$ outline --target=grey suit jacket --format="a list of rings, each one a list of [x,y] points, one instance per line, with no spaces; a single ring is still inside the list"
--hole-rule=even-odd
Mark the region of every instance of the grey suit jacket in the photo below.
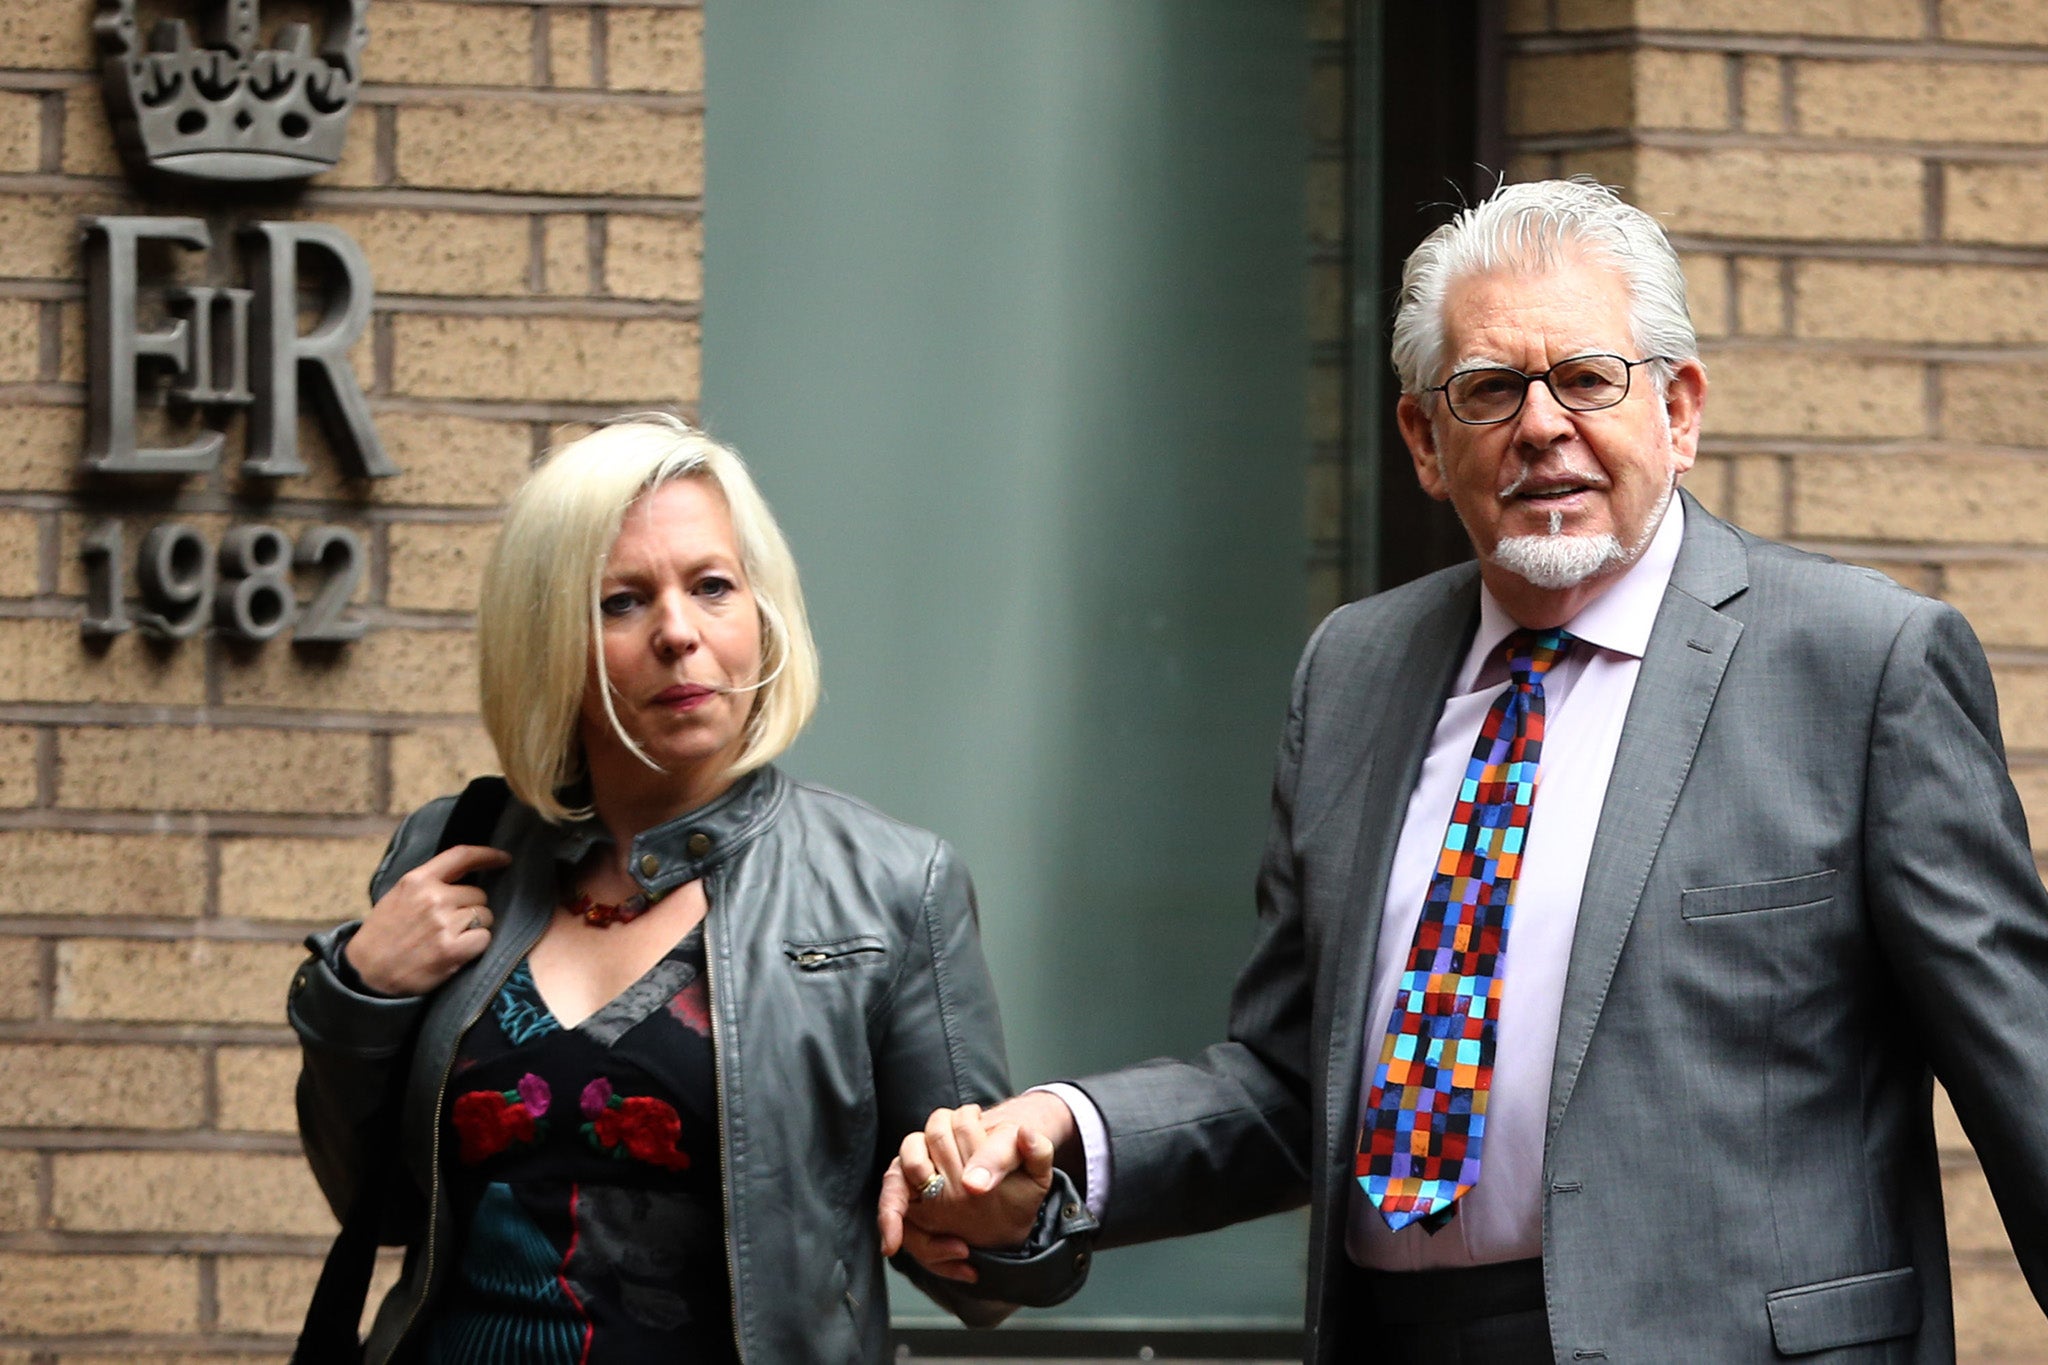
[[[1957,612],[1864,571],[1751,537],[1688,503],[1685,540],[1643,662],[1595,838],[1562,1005],[1545,1153],[1544,1269],[1553,1343],[1560,1360],[1949,1362],[1955,1351],[1929,1074],[1941,1077],[1975,1146],[2035,1297],[2048,1299],[2048,907],[2004,763],[1991,678],[1977,641]],[[1077,1082],[1102,1111],[1112,1139],[1105,1245],[1187,1233],[1310,1201],[1309,1360],[1371,1361],[1341,1271],[1368,985],[1385,886],[1403,814],[1445,694],[1477,622],[1477,571],[1469,563],[1339,610],[1319,628],[1298,668],[1274,785],[1272,824],[1258,882],[1258,940],[1233,994],[1230,1039],[1191,1062],[1158,1061]]]

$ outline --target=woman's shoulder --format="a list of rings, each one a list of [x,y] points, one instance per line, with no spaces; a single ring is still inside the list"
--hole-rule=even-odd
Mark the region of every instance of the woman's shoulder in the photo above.
[[[935,863],[957,860],[951,846],[937,834],[886,813],[865,800],[816,783],[787,778],[788,817],[798,824],[806,836],[823,835],[839,846],[864,856],[883,860],[922,872]]]
[[[384,855],[371,880],[371,902],[381,898],[399,878],[435,855],[448,842],[450,820],[461,818],[471,830],[456,841],[500,843],[507,826],[540,821],[538,816],[509,792],[500,779],[488,779],[459,792],[438,796],[406,814],[392,835]],[[458,808],[466,800],[470,806],[458,817]]]

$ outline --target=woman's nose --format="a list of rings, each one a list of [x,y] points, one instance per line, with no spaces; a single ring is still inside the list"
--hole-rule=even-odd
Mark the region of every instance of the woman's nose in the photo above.
[[[654,618],[654,644],[657,650],[671,657],[686,653],[695,647],[699,638],[696,620],[686,599],[680,594],[663,594]]]

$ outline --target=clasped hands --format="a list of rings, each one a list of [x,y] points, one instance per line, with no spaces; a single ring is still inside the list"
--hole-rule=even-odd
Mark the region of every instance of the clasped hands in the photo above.
[[[924,1129],[906,1136],[883,1181],[876,1220],[885,1257],[902,1248],[935,1276],[972,1284],[978,1277],[968,1262],[969,1249],[1014,1249],[1028,1238],[1051,1184],[1055,1153],[1076,1139],[1073,1115],[1057,1096],[1037,1090],[985,1109],[975,1105],[933,1111]],[[936,1188],[932,1177],[943,1177],[943,1188]]]

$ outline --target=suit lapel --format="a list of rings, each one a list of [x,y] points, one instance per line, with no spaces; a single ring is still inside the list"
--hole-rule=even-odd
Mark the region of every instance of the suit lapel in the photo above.
[[[1355,695],[1356,704],[1377,707],[1377,715],[1355,760],[1357,827],[1348,882],[1341,901],[1342,919],[1334,937],[1338,948],[1326,998],[1332,1002],[1325,1114],[1335,1159],[1354,1135],[1362,1050],[1368,1031],[1376,1040],[1384,1024],[1365,1019],[1389,872],[1411,795],[1445,699],[1467,649],[1478,616],[1478,579],[1476,571],[1450,579],[1442,596],[1423,606],[1411,628],[1388,623],[1386,646],[1375,653],[1376,668]]]
[[[1625,721],[1593,844],[1570,957],[1553,1068],[1547,1136],[1553,1135],[1572,1093],[1623,946],[1743,624],[1717,609],[1747,587],[1747,555],[1734,531],[1685,495],[1685,539],[1649,640]]]

